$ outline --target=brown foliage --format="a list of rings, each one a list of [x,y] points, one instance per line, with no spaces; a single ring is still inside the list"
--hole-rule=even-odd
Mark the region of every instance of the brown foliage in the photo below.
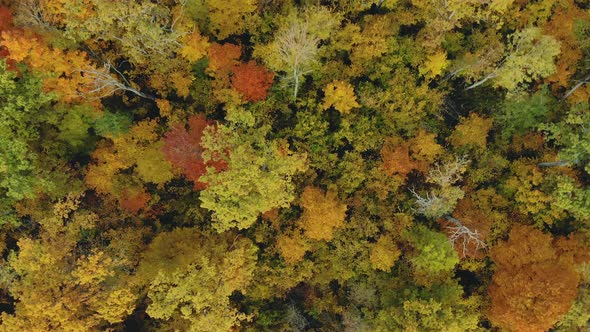
[[[577,294],[577,288],[580,278],[574,269],[572,255],[561,256],[552,243],[552,237],[528,226],[517,225],[513,228],[507,241],[498,243],[492,250],[490,255],[498,267],[488,291],[491,299],[491,308],[488,316],[494,323],[508,330],[519,331],[548,331],[558,319],[569,310]]]
[[[452,216],[461,221],[462,225],[471,231],[477,234],[476,240],[468,238],[468,234],[461,234],[453,243],[454,248],[461,258],[471,257],[478,258],[484,258],[486,253],[481,246],[478,246],[477,239],[484,241],[489,234],[492,222],[485,214],[482,209],[475,207],[473,201],[469,198],[465,198],[458,201]],[[445,218],[437,220],[448,236],[452,236],[453,224]]]
[[[151,198],[151,195],[142,190],[138,192],[131,192],[127,190],[124,190],[120,199],[120,204],[122,209],[126,211],[134,214],[138,213],[142,209],[146,208],[147,204]]]

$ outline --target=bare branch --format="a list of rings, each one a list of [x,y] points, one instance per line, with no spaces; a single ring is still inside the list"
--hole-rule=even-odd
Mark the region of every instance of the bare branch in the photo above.
[[[84,97],[91,99],[99,99],[107,97],[118,91],[125,91],[130,92],[138,96],[149,99],[154,99],[154,97],[147,95],[132,87],[122,73],[109,63],[105,62],[102,69],[91,68],[85,69],[79,69],[80,71],[89,82],[88,86],[88,90],[83,93]],[[111,70],[115,71],[125,82],[124,84],[111,75]]]
[[[459,243],[462,250],[462,257],[466,257],[468,255],[474,255],[480,250],[487,250],[487,245],[482,239],[481,233],[480,235],[477,230],[473,231],[468,228],[462,224],[459,220],[449,215],[448,214],[445,218],[452,223],[452,226],[445,227],[449,234],[449,239],[454,246],[457,243]],[[470,252],[469,247],[473,245],[473,252]]]
[[[588,76],[573,87],[559,100],[562,101],[564,100],[572,94],[579,88],[590,81],[590,76]]]

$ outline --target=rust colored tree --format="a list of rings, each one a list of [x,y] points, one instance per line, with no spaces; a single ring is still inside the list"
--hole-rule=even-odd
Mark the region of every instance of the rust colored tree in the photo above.
[[[166,158],[175,168],[179,169],[186,178],[194,182],[194,189],[201,190],[207,187],[206,183],[199,181],[200,177],[206,173],[206,166],[212,166],[219,170],[225,167],[222,162],[205,163],[202,157],[203,149],[201,145],[201,141],[204,129],[213,123],[206,120],[203,115],[196,115],[189,118],[189,126],[188,130],[181,124],[175,124],[169,132],[164,137],[164,143],[163,152]]]
[[[494,324],[511,331],[522,331],[539,332],[549,330],[562,315],[568,312],[576,297],[580,277],[574,269],[574,261],[572,255],[566,254],[560,254],[552,244],[552,237],[528,226],[514,226],[507,241],[498,243],[491,251],[490,255],[498,267],[488,291],[491,299],[491,308],[488,316]]]
[[[258,65],[253,61],[246,63],[241,63],[233,68],[233,75],[231,79],[232,87],[243,96],[244,99],[248,101],[254,102],[262,100],[266,98],[268,90],[273,83],[274,73],[267,71],[265,67]]]

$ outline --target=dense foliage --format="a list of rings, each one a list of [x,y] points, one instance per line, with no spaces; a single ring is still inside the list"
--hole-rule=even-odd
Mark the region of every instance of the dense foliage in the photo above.
[[[0,0],[0,331],[584,331],[590,329],[590,9],[587,1],[575,0]]]

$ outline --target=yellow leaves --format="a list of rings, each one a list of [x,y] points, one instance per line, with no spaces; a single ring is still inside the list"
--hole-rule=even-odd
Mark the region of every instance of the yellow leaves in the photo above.
[[[472,112],[469,117],[462,118],[459,124],[455,129],[449,140],[453,146],[458,147],[468,145],[474,145],[482,148],[486,148],[486,141],[488,133],[492,126],[493,120],[488,118],[484,118]]]
[[[323,240],[330,241],[333,237],[333,233],[337,228],[341,228],[344,224],[347,209],[347,205],[339,202],[336,194],[332,192],[324,193],[321,189],[312,187],[306,187],[301,197],[302,203],[304,210],[302,218],[302,224],[305,231],[305,236],[311,239],[318,240]]]
[[[28,65],[31,69],[41,72],[45,75],[44,82],[44,90],[59,93],[61,100],[65,102],[75,102],[80,101],[82,93],[90,86],[88,79],[81,74],[81,70],[92,67],[90,63],[86,58],[86,54],[78,51],[62,51],[58,49],[52,49],[47,45],[38,37],[18,31],[3,31],[0,40],[0,46],[4,46],[9,50],[9,54],[8,58],[18,62],[23,62]]]
[[[137,158],[136,165],[136,170],[139,176],[143,181],[158,184],[162,184],[172,179],[174,175],[173,173],[172,166],[165,158],[162,152],[162,143],[158,143],[152,145],[141,151],[141,157]]]
[[[333,107],[340,112],[344,114],[348,113],[354,108],[360,107],[360,104],[357,103],[356,98],[353,87],[350,83],[342,81],[336,81],[336,80],[324,87],[325,99],[324,97],[323,109],[327,109]]]
[[[184,36],[181,40],[183,45],[180,50],[180,55],[192,63],[195,62],[207,55],[207,50],[209,46],[209,42],[207,37],[201,35],[197,30],[191,33]]]
[[[108,294],[105,302],[97,303],[97,307],[96,310],[100,317],[112,324],[120,322],[127,316],[133,312],[136,299],[136,295],[127,288],[123,288],[121,289],[116,289]]]
[[[188,73],[178,72],[180,71],[175,71],[170,74],[170,78],[177,92],[177,95],[184,98],[188,97],[190,92],[189,88],[193,80],[192,76]]]
[[[284,260],[289,264],[294,264],[301,261],[306,253],[310,248],[309,244],[306,243],[304,237],[303,239],[297,231],[295,235],[290,236],[286,235],[280,235],[277,239],[277,246],[280,253]]]
[[[398,259],[401,253],[400,249],[397,246],[391,236],[382,235],[379,238],[373,247],[372,247],[369,259],[373,268],[387,272],[390,270]]]
[[[411,140],[412,142],[410,149],[414,158],[419,161],[425,161],[429,163],[433,162],[437,156],[443,153],[443,147],[436,142],[436,134],[427,132],[421,128],[416,137]]]
[[[114,275],[114,272],[109,269],[110,264],[112,263],[112,259],[110,257],[106,256],[104,252],[100,251],[88,257],[83,257],[78,260],[78,268],[71,274],[78,279],[79,285],[86,285],[101,282],[106,278]]]
[[[444,69],[451,63],[447,60],[447,56],[444,51],[440,51],[436,53],[428,56],[424,66],[420,68],[420,74],[424,76],[429,79],[432,79],[439,75],[443,73]]]
[[[165,158],[161,150],[162,144],[157,142],[158,136],[155,131],[158,122],[146,120],[138,123],[130,129],[128,133],[112,139],[113,144],[103,146],[96,149],[92,156],[96,163],[89,165],[85,180],[87,184],[98,192],[104,194],[113,193],[117,195],[122,194],[121,188],[122,184],[117,177],[121,170],[135,166],[135,173],[141,181],[162,184],[172,179],[174,175],[170,164]]]
[[[257,8],[257,0],[207,0],[207,5],[209,13],[210,23],[211,30],[218,39],[222,40],[233,34],[242,34],[246,29],[246,25],[250,17]]]
[[[159,110],[161,116],[166,118],[170,118],[172,114],[173,109],[171,104],[168,100],[159,98],[157,99],[156,100],[156,104]]]
[[[489,5],[489,9],[493,11],[497,11],[498,12],[503,13],[510,7],[511,7],[514,2],[514,0],[492,0],[492,1]]]

